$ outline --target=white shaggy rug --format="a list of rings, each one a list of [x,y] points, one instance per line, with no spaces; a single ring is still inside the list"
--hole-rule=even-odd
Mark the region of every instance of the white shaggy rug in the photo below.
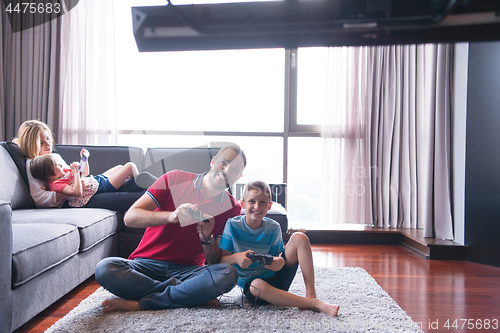
[[[278,307],[270,305],[253,307],[245,297],[241,298],[241,289],[237,287],[220,298],[222,306],[217,308],[201,307],[155,311],[117,312],[103,315],[101,304],[103,300],[114,297],[112,294],[101,288],[80,303],[77,307],[45,332],[211,332],[333,332],[422,332],[412,320],[363,268],[335,268],[315,267],[316,294],[319,299],[340,305],[339,316],[332,318],[325,314],[307,310],[300,311],[296,308]],[[290,289],[292,293],[305,296],[305,290],[302,275],[299,269]]]

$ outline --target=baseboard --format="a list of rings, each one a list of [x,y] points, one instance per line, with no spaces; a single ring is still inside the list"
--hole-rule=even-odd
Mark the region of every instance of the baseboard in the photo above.
[[[399,244],[401,236],[399,232],[388,231],[368,230],[363,231],[355,230],[307,230],[306,233],[313,244],[327,244],[331,243],[336,244]]]
[[[427,255],[430,260],[467,260],[467,247],[464,245],[451,240],[447,240],[434,238],[424,237],[424,233],[422,229],[401,229],[402,241],[404,243],[408,246],[412,247],[418,251],[421,251]]]
[[[351,227],[344,225],[337,227],[329,227],[329,230],[305,230],[312,244],[394,244],[402,246],[427,259],[434,260],[467,260],[467,247],[453,241],[424,237],[423,230],[419,229],[389,228],[379,228],[368,226],[360,227],[358,224]],[[285,243],[291,233],[283,234]]]

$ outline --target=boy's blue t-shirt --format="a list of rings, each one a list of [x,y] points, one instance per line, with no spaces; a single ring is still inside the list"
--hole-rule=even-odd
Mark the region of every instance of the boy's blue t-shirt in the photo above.
[[[277,257],[284,249],[280,225],[274,220],[264,217],[262,225],[259,229],[255,230],[249,227],[245,221],[245,215],[230,218],[226,223],[224,231],[219,245],[221,249],[234,253],[242,252],[251,250],[259,254],[270,254]],[[257,278],[266,279],[276,273],[263,267],[262,263],[253,263],[248,268],[244,269],[237,264],[234,265],[238,272],[238,283],[242,288],[249,277],[253,279]]]

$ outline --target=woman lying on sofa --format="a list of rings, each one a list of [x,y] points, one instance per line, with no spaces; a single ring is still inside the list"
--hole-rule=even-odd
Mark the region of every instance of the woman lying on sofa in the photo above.
[[[21,125],[18,132],[18,137],[12,141],[19,146],[23,155],[27,158],[26,163],[26,168],[31,195],[35,203],[38,208],[60,207],[69,207],[67,200],[69,196],[63,193],[54,192],[49,190],[46,182],[36,179],[31,175],[30,168],[30,163],[33,158],[49,154],[52,154],[54,141],[52,132],[48,126],[43,122],[36,120],[28,120]],[[93,196],[84,207],[91,208],[104,208],[124,212],[139,198],[144,194],[145,188],[138,186],[133,178],[130,178],[115,192],[100,193]],[[148,179],[145,183],[152,184],[156,178],[148,173],[141,173],[137,176]],[[59,155],[55,154],[59,161],[65,168],[70,168]]]

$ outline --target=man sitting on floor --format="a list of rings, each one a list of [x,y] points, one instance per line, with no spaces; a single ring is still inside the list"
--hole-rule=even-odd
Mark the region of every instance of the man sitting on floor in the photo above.
[[[178,170],[171,171],[160,177],[134,205],[129,209],[124,218],[126,226],[146,229],[140,244],[128,259],[118,258],[105,258],[97,265],[95,273],[97,282],[106,289],[120,298],[106,300],[102,303],[105,312],[120,310],[153,310],[194,306],[206,303],[229,291],[235,286],[238,277],[235,268],[229,264],[217,264],[205,266],[205,261],[211,264],[220,262],[219,238],[228,219],[240,215],[241,207],[237,200],[226,190],[239,179],[246,164],[246,158],[242,150],[236,145],[221,148],[218,154],[212,159],[208,173],[198,175]],[[201,212],[203,221],[195,220],[191,213]]]

